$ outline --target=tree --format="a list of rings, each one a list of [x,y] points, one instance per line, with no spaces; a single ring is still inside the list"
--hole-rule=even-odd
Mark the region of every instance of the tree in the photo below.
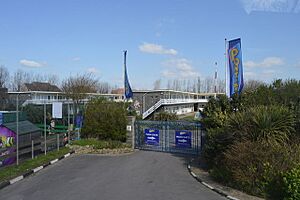
[[[11,87],[12,91],[16,91],[20,92],[24,83],[30,83],[32,79],[31,75],[29,73],[22,71],[24,70],[18,69],[14,74],[11,80],[12,80],[11,85]]]
[[[249,80],[245,82],[243,90],[247,92],[249,91],[253,91],[257,89],[259,87],[265,84],[264,83],[264,82],[257,80]]]
[[[157,79],[154,83],[154,90],[162,89],[161,88],[161,79]]]
[[[95,79],[91,73],[86,73],[88,74],[79,74],[75,76],[72,76],[63,81],[62,86],[62,90],[65,94],[68,99],[72,99],[75,113],[76,115],[79,111],[79,108],[78,110],[80,104],[84,102],[81,102],[88,97],[88,93],[95,93],[97,90],[98,80]],[[75,119],[73,117],[73,124]]]
[[[6,67],[2,65],[0,67],[0,88],[6,87],[4,86],[6,85],[8,80],[9,80],[9,73]]]
[[[112,87],[109,83],[105,82],[100,82],[97,84],[97,88],[96,88],[98,93],[104,94],[108,94],[112,89]]]
[[[63,81],[62,86],[62,91],[65,93],[67,97],[78,103],[87,97],[87,93],[95,93],[97,90],[98,79],[97,81],[90,72],[86,74],[79,75],[81,74],[79,74],[75,76],[72,76]]]

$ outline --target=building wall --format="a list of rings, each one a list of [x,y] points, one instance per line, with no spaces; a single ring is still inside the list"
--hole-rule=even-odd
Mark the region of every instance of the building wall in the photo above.
[[[162,92],[153,92],[149,93],[145,92],[134,92],[133,96],[133,100],[134,108],[142,114],[143,112],[147,110],[160,100],[164,98],[164,93]]]
[[[8,165],[15,163],[16,159],[16,156],[14,155],[11,156],[16,150],[14,146],[16,139],[16,134],[12,131],[1,125],[0,126],[0,167]]]
[[[184,114],[194,112],[194,104],[183,104],[181,105],[166,106],[165,105],[163,109],[165,112],[174,113],[179,114],[177,115]]]

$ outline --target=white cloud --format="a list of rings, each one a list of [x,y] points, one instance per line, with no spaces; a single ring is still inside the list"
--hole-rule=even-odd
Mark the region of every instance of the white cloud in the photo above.
[[[72,61],[80,61],[82,59],[79,57],[76,57],[72,58]]]
[[[279,57],[268,57],[259,62],[250,61],[246,61],[244,62],[244,66],[249,68],[260,67],[264,68],[265,67],[271,67],[283,65],[284,63],[283,59]]]
[[[165,48],[161,45],[148,43],[144,43],[144,44],[139,46],[139,50],[146,53],[159,54],[176,55],[177,55],[178,52],[174,49],[167,49]]]
[[[37,68],[41,67],[45,65],[45,63],[41,63],[34,61],[30,60],[22,59],[19,63],[24,66],[26,67]]]
[[[269,82],[273,80],[275,78],[279,76],[277,75],[283,74],[280,71],[272,69],[268,69],[266,70],[260,70],[253,72],[255,71],[245,71],[244,74],[244,80],[260,80],[264,82]]]
[[[300,5],[299,0],[240,0],[242,3],[246,12],[249,14],[254,11],[273,12],[292,13],[298,13],[300,9]]]
[[[163,65],[167,67],[168,68],[163,71],[162,72],[162,76],[166,77],[167,78],[191,78],[199,76],[199,73],[195,71],[190,61],[184,58],[179,58],[181,59],[171,59],[164,62]]]
[[[89,67],[88,69],[87,67],[87,72],[94,74],[99,74],[100,73],[99,70],[94,67]]]

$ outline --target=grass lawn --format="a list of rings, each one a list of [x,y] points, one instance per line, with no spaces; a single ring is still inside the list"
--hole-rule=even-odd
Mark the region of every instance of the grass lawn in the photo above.
[[[46,164],[50,161],[58,158],[70,152],[70,149],[66,147],[64,147],[59,150],[60,151],[55,151],[47,152],[47,155],[42,154],[38,156],[34,159],[30,159],[23,162],[19,164],[19,166],[16,165],[8,166],[4,168],[0,169],[0,182],[7,180],[11,180],[11,179],[30,171],[31,170],[44,164]]]
[[[131,146],[131,145],[123,143],[119,141],[115,141],[109,140],[108,141],[93,139],[82,139],[80,140],[74,141],[73,140],[72,145],[87,146],[87,145],[91,146],[95,149],[108,149],[125,148],[130,148]]]

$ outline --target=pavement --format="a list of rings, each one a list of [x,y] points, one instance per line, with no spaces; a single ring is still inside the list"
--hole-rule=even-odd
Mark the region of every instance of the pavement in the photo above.
[[[152,199],[159,200],[195,200],[222,200],[227,199],[212,191],[200,184],[191,176],[186,168],[189,159],[175,155],[165,153],[145,151],[139,151],[131,154],[115,156],[87,155],[73,155],[46,168],[37,173],[0,190],[0,199],[11,200],[41,200],[39,199],[48,200],[80,200],[98,199],[105,200],[148,200]]]

